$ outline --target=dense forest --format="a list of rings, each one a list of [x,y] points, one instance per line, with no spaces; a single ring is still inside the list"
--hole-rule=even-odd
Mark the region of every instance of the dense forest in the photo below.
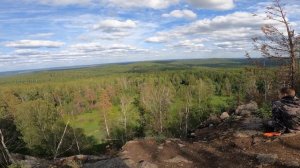
[[[276,99],[278,84],[275,73],[272,69],[260,69],[247,65],[247,60],[240,60],[218,60],[219,67],[212,68],[214,60],[204,64],[202,60],[190,60],[159,62],[150,62],[123,64],[68,70],[38,72],[1,78],[0,93],[0,127],[6,140],[7,147],[11,152],[15,152],[50,158],[74,154],[95,153],[102,153],[108,145],[116,147],[131,139],[138,137],[153,137],[157,138],[172,137],[185,138],[192,129],[196,128],[206,119],[210,116],[219,114],[226,111],[231,112],[238,105],[254,99],[260,105],[260,117],[269,117],[271,100]]]

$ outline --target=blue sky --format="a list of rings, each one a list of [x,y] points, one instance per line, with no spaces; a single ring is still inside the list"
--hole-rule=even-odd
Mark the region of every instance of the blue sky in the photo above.
[[[243,57],[246,51],[252,51],[251,38],[260,35],[260,26],[265,23],[263,9],[272,1],[266,0],[158,0],[0,0],[0,71],[6,71],[55,67],[132,61],[201,58],[236,58]],[[290,14],[289,18],[294,28],[298,31],[300,22],[299,14],[300,0],[283,0]],[[259,14],[255,18],[252,13]]]

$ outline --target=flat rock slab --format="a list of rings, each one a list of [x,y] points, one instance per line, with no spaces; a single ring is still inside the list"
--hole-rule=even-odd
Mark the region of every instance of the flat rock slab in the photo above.
[[[158,168],[158,166],[157,165],[146,161],[142,161],[139,165],[138,168]]]
[[[278,159],[278,155],[276,154],[258,154],[256,158],[257,158],[258,161],[262,164],[274,164]]]
[[[103,168],[101,167],[106,168],[129,168],[124,162],[122,159],[118,158],[113,158],[111,159],[100,161],[93,163],[89,163],[84,165],[83,168]]]
[[[236,131],[233,135],[234,137],[239,138],[246,138],[254,136],[258,136],[263,134],[264,133],[260,131],[250,130],[243,130],[239,131]]]
[[[192,161],[190,161],[185,158],[181,156],[177,156],[171,159],[165,160],[165,162],[172,163],[192,163]]]

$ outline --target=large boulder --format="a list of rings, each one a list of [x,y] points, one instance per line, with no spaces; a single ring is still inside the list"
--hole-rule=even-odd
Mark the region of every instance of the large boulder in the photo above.
[[[243,116],[251,116],[252,114],[256,114],[258,110],[258,106],[256,102],[252,101],[250,103],[238,106],[235,112],[236,115]]]
[[[231,117],[230,116],[228,113],[229,112],[223,112],[220,116],[221,121],[222,120],[225,120]]]

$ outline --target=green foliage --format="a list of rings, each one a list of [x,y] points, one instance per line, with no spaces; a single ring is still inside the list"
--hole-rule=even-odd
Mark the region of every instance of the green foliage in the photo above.
[[[232,97],[216,96],[212,96],[209,100],[210,109],[212,113],[219,114],[222,112],[228,111],[233,108],[234,108],[234,107],[236,103],[234,98]]]
[[[246,75],[244,68],[234,68],[242,62],[245,66],[242,60],[223,60],[218,59],[210,61],[202,60],[192,60],[157,62],[149,62],[102,66],[98,67],[69,70],[42,72],[4,78],[0,79],[0,117],[9,117],[20,133],[20,137],[25,143],[30,153],[42,156],[52,157],[55,153],[68,121],[70,122],[58,153],[60,155],[84,153],[92,153],[96,150],[104,149],[106,144],[111,142],[120,145],[133,138],[146,136],[157,137],[185,137],[191,129],[196,127],[212,113],[218,114],[235,108],[238,103],[245,99],[263,100],[262,95],[266,93],[266,87],[264,79],[255,77],[255,75]],[[269,114],[266,106],[261,107],[261,116],[265,117]],[[267,98],[272,97],[268,94]]]
[[[105,137],[101,131],[102,126],[99,121],[100,115],[96,110],[92,110],[94,111],[85,112],[75,116],[73,120],[71,122],[72,127],[76,128],[80,128],[82,129],[84,134],[89,137],[94,137],[94,138],[98,143],[102,143],[103,141],[101,140],[105,139]]]
[[[270,104],[264,103],[260,108],[259,107],[258,116],[264,119],[270,119],[272,116],[272,109]]]
[[[15,163],[10,165],[9,164],[8,168],[26,168],[23,164]]]
[[[25,103],[18,105],[15,117],[15,123],[22,134],[24,142],[26,143],[28,148],[32,150],[34,154],[42,155],[43,154],[50,155],[54,154],[56,145],[63,128],[63,122],[59,120],[59,115],[52,104],[42,100],[36,100],[34,101],[29,101]]]

